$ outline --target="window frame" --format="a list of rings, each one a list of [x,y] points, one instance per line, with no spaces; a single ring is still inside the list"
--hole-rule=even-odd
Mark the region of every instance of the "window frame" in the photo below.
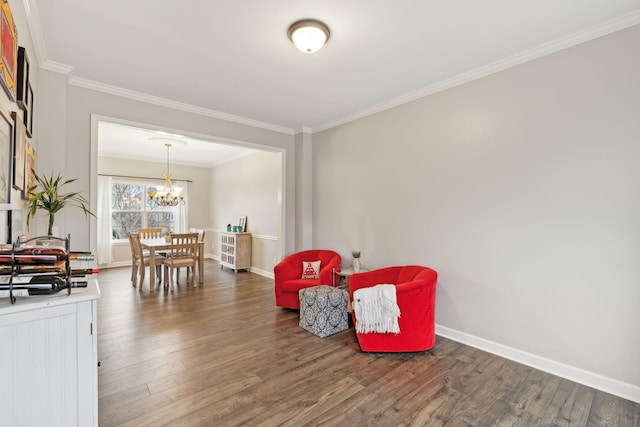
[[[177,219],[177,214],[176,209],[179,207],[165,207],[153,209],[149,209],[148,187],[157,187],[163,185],[163,181],[139,178],[135,178],[113,177],[109,189],[111,198],[113,195],[113,186],[118,185],[141,185],[143,188],[143,199],[140,210],[134,210],[128,209],[124,210],[114,209],[114,204],[112,200],[109,206],[109,210],[110,240],[112,244],[124,243],[128,241],[128,238],[114,238],[113,218],[113,214],[119,212],[132,212],[141,214],[141,220],[139,228],[148,228],[149,216],[150,213],[169,212],[173,213],[171,229],[174,229]]]

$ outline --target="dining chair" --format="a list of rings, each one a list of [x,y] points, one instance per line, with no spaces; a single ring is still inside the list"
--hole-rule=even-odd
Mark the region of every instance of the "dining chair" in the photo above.
[[[129,238],[132,260],[132,266],[131,279],[133,286],[137,286],[137,279],[140,275],[140,285],[141,287],[145,277],[146,267],[149,266],[149,260],[148,256],[144,255],[140,242],[140,234],[134,233],[130,233]],[[162,265],[160,261],[156,265],[156,274],[159,283],[161,279],[161,271]]]
[[[176,283],[179,283],[179,269],[183,267],[187,267],[187,279],[189,282],[189,274],[191,271],[191,283],[193,283],[193,278],[195,274],[195,268],[198,258],[198,254],[199,238],[198,233],[185,233],[181,234],[171,234],[171,247],[169,252],[171,256],[163,260],[164,270],[164,286],[173,285],[173,273],[176,268]]]
[[[204,229],[192,228],[190,228],[189,231],[191,233],[197,233],[200,242],[204,241],[205,233]]]
[[[142,228],[138,230],[138,233],[141,239],[144,239],[159,238],[163,237],[162,230],[162,228]]]
[[[197,233],[198,235],[198,241],[199,243],[203,243],[205,238],[205,233],[204,229],[192,228],[190,228],[189,231],[191,233]],[[198,245],[197,257],[200,258],[200,256],[203,256],[203,254],[200,254],[200,245]]]

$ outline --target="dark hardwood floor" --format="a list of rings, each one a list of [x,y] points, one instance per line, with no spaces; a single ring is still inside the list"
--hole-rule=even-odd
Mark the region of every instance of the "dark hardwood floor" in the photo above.
[[[141,290],[130,286],[130,268],[103,269],[98,278],[103,296],[98,304],[99,400],[99,420],[102,427],[118,425],[279,426],[323,425],[340,426],[640,426],[640,405],[440,337],[432,350],[420,353],[398,354],[369,354],[360,352],[353,329],[322,339],[298,327],[298,312],[275,307],[272,280],[251,273],[222,270],[215,261],[206,261],[206,283],[198,286],[182,284],[171,290],[161,287],[151,292],[146,282]]]

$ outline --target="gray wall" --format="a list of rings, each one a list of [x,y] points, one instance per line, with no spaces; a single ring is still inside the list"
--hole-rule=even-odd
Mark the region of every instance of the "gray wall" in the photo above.
[[[293,251],[295,234],[295,195],[294,190],[295,150],[294,135],[286,134],[190,113],[68,84],[65,77],[55,72],[41,70],[42,90],[39,98],[48,101],[40,103],[40,114],[43,119],[39,127],[39,133],[47,136],[47,141],[40,148],[38,155],[38,168],[60,170],[67,175],[79,178],[77,189],[90,197],[95,210],[95,172],[97,168],[97,156],[92,154],[91,144],[92,138],[91,116],[95,115],[142,123],[169,129],[182,134],[224,138],[228,141],[235,141],[250,147],[274,149],[283,151],[285,178],[284,208],[286,216],[283,246],[289,252]],[[71,233],[77,245],[90,246],[95,252],[95,221],[86,221],[81,213],[74,210],[61,211],[60,228],[63,233]]]
[[[640,297],[640,245],[640,193],[637,189],[640,172],[636,165],[640,152],[640,27],[634,27],[417,101],[313,135],[313,214],[295,200],[295,184],[309,186],[309,177],[302,173],[295,180],[296,144],[308,145],[308,136],[294,136],[181,111],[69,85],[65,75],[38,69],[37,58],[31,53],[31,80],[35,96],[35,136],[38,171],[62,171],[65,175],[80,178],[75,188],[94,199],[95,158],[91,157],[90,115],[96,114],[283,149],[285,196],[286,253],[308,244],[308,228],[312,217],[313,246],[336,248],[348,263],[351,249],[361,250],[365,269],[394,264],[416,263],[430,265],[440,272],[437,307],[437,332],[640,401],[640,317],[636,307]],[[62,232],[70,232],[81,246],[89,245],[92,228],[80,213],[69,209],[56,220]],[[22,2],[12,2],[12,11],[20,33],[20,44],[34,53]],[[3,110],[17,108],[0,93]],[[297,165],[304,165],[309,156],[300,152]],[[296,225],[296,213],[304,213],[304,221]],[[295,230],[306,233],[296,241]]]
[[[313,140],[313,246],[334,248],[343,255],[343,264],[350,262],[350,250],[362,250],[362,267],[373,268],[397,264],[423,264],[438,270],[437,332],[508,356],[640,400],[640,284],[640,166],[640,25],[493,75],[314,135]]]

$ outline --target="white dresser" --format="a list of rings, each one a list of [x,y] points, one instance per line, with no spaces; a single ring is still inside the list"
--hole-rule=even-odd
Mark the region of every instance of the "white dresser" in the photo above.
[[[251,233],[221,232],[221,246],[220,263],[221,269],[225,266],[231,268],[236,272],[241,269],[249,269],[251,266]]]
[[[7,298],[0,298],[0,424],[10,426],[98,426],[97,347],[97,301],[101,296],[97,280],[91,279],[86,288],[72,288],[70,296],[65,289],[55,295],[19,297],[13,306]]]

